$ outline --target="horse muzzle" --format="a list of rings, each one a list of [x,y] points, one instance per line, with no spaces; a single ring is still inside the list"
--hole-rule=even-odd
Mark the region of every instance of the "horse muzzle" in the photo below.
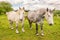
[[[49,24],[51,26],[54,24]]]
[[[54,24],[51,23],[48,25],[52,26]]]
[[[22,19],[19,20],[22,21]]]

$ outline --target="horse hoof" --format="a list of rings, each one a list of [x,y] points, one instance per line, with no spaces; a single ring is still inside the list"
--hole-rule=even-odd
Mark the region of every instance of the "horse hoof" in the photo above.
[[[15,32],[18,34],[20,32]]]
[[[41,35],[44,36],[43,32]]]
[[[13,30],[15,28],[12,27],[8,27]]]
[[[25,32],[24,28],[23,30],[22,28],[22,32]]]
[[[18,33],[20,32],[16,30],[17,35]]]
[[[13,30],[15,28],[10,28]]]
[[[25,32],[25,30],[22,30],[22,32]]]
[[[36,35],[38,36],[40,34],[37,33]]]

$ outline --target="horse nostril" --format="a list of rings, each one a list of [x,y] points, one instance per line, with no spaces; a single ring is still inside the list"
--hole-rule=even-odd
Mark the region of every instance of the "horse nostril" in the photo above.
[[[51,26],[54,24],[49,24]]]
[[[22,19],[19,20],[22,21]]]

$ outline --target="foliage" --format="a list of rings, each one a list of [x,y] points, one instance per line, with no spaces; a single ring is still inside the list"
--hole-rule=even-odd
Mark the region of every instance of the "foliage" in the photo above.
[[[0,2],[0,14],[3,13],[5,13],[9,11],[13,10],[12,7],[12,5],[10,3],[6,2],[2,1],[4,2]]]
[[[54,14],[55,16],[59,15],[60,17],[60,10],[56,10],[55,12],[54,10]]]

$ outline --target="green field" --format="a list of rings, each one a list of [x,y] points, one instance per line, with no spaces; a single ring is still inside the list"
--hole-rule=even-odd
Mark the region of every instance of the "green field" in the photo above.
[[[6,15],[0,15],[0,40],[60,40],[60,18],[56,17],[54,17],[54,25],[53,26],[49,26],[47,22],[45,20],[44,23],[44,28],[43,26],[44,30],[44,34],[46,35],[42,36],[41,35],[37,36],[35,34],[35,30],[36,32],[35,28],[35,24],[33,22],[32,26],[32,30],[29,29],[29,24],[27,20],[25,20],[24,26],[25,30],[24,34],[21,29],[22,28],[20,24],[22,23],[19,24],[19,32],[21,33],[17,34],[15,32],[15,28],[16,30],[15,23],[14,23],[13,27],[14,25],[14,30],[9,29],[9,21],[7,19]],[[40,24],[39,26],[39,35],[41,31],[40,28]]]

